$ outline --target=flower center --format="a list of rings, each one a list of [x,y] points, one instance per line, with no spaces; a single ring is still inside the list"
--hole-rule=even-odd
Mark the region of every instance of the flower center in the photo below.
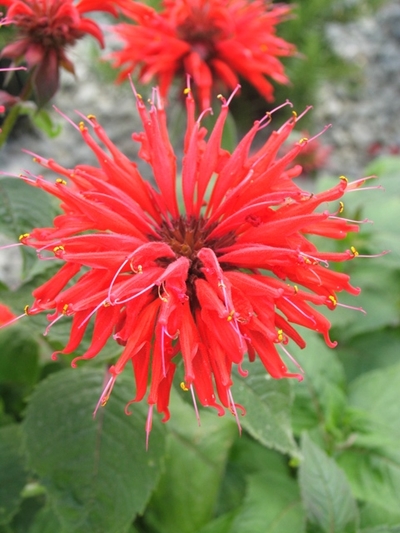
[[[177,28],[178,37],[191,45],[193,51],[198,53],[202,60],[207,60],[215,54],[215,44],[222,36],[222,30],[216,25],[214,25],[212,19],[200,10],[198,10],[180,24]]]
[[[197,255],[201,248],[207,247],[213,250],[217,257],[221,254],[220,249],[233,245],[237,237],[232,231],[217,239],[208,238],[212,231],[216,225],[211,223],[206,229],[207,219],[200,217],[200,218],[180,216],[179,218],[172,220],[170,224],[163,223],[158,230],[161,240],[168,244],[175,253],[179,256],[186,256],[190,261],[190,266],[186,283],[187,287],[187,291],[192,301],[191,306],[195,307],[196,298],[194,288],[194,283],[197,278],[205,278],[202,269],[203,265]],[[164,267],[171,261],[166,259],[165,262],[161,260]],[[220,268],[224,268],[223,264]]]

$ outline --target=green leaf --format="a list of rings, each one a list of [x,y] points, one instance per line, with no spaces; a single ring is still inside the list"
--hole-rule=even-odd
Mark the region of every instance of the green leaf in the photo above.
[[[20,179],[12,178],[4,178],[0,180],[0,232],[17,242],[20,235],[28,232],[37,227],[45,227],[51,225],[54,212],[49,196],[43,191],[35,187],[29,186]],[[22,246],[24,261],[24,270],[26,273],[36,260],[36,254],[32,249]]]
[[[180,399],[174,390],[171,399],[171,419],[168,423],[168,451],[165,471],[146,511],[145,520],[160,533],[176,533],[178,527],[180,533],[192,533],[212,519],[219,488],[222,480],[229,450],[237,433],[237,427],[229,416],[220,418],[212,411],[200,410],[201,426],[197,424],[194,409]]]
[[[46,110],[42,108],[31,115],[31,118],[35,126],[45,133],[48,137],[53,138],[57,137],[61,132],[63,128],[60,123],[54,123],[50,114]]]
[[[124,407],[132,396],[131,386],[122,375],[115,387],[108,404],[93,421],[92,413],[104,384],[105,373],[99,370],[81,369],[72,370],[68,369],[51,375],[39,385],[32,397],[24,424],[30,466],[37,472],[48,491],[51,504],[64,528],[70,533],[123,533],[127,530],[135,515],[142,512],[159,478],[163,461],[165,443],[164,434],[157,422],[153,427],[149,451],[145,450],[144,428],[146,415],[143,406],[136,406],[131,417],[124,415]]]
[[[22,328],[14,327],[9,329],[5,329],[0,332],[0,383],[32,386],[37,380],[39,373],[39,349],[38,345],[29,335],[27,331]]]
[[[9,425],[0,428],[0,524],[5,524],[9,523],[13,516],[18,510],[22,500],[21,493],[26,481],[27,477],[22,449],[22,434],[19,426],[15,425]]]
[[[338,461],[347,474],[354,493],[359,499],[373,503],[385,509],[390,513],[397,513],[399,509],[400,495],[400,453],[398,449],[398,444],[400,437],[400,420],[398,414],[398,386],[400,378],[400,364],[391,367],[369,372],[360,377],[350,385],[349,396],[350,405],[362,413],[363,423],[353,434],[353,448],[345,451],[338,457]]]
[[[299,491],[297,484],[288,474],[284,475],[273,470],[248,475],[248,483],[247,494],[238,514],[235,519],[229,533],[302,533],[304,529],[304,512],[302,508]]]
[[[210,522],[195,533],[231,533],[231,526],[236,514],[235,512],[231,512],[220,516],[214,520]]]
[[[386,525],[369,528],[363,529],[358,533],[400,533],[400,524],[396,526],[384,526]]]
[[[389,367],[397,363],[399,359],[398,355],[400,352],[400,332],[399,328],[384,328],[386,329],[366,332],[356,337],[352,338],[344,350],[337,351],[344,368],[348,379],[350,382],[362,374],[376,369]]]
[[[308,430],[319,426],[335,434],[341,426],[347,400],[344,392],[345,378],[343,369],[335,351],[327,347],[325,343],[313,333],[307,332],[301,332],[307,343],[303,351],[296,345],[290,346],[291,353],[304,370],[304,379],[301,383],[293,382],[295,397],[293,408],[293,430],[299,436],[303,430]]]
[[[48,506],[41,509],[37,514],[31,527],[30,528],[28,533],[68,533],[64,528],[63,530],[60,523],[55,513],[51,507]]]
[[[324,451],[311,441],[310,437],[305,433],[302,438],[302,444],[301,448],[304,458],[299,470],[299,480],[302,497],[310,529],[314,533],[355,533],[358,525],[358,512],[355,500],[351,492],[350,486],[343,471],[338,466],[334,460],[328,456]]]
[[[235,402],[244,406],[246,410],[246,415],[240,418],[240,422],[251,435],[263,445],[294,456],[298,456],[298,449],[292,436],[290,415],[292,400],[291,388],[288,380],[274,380],[268,375],[261,361],[257,360],[252,363],[245,363],[242,368],[249,371],[247,378],[240,376],[236,369],[234,373],[234,385],[232,389]]]

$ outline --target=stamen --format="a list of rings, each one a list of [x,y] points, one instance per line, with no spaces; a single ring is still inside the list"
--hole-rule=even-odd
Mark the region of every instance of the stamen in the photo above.
[[[101,395],[96,405],[95,409],[93,413],[93,417],[94,419],[100,406],[103,407],[106,405],[110,397],[114,384],[116,380],[116,376],[112,375],[105,386]]]
[[[278,344],[278,345],[284,352],[298,369],[299,369],[302,374],[306,374],[305,373],[303,369],[299,363],[296,360],[289,352],[282,343]]]
[[[232,413],[235,417],[239,432],[239,435],[241,435],[242,431],[241,425],[239,419],[235,403],[230,389],[229,388],[228,394],[230,402],[230,409]]]
[[[191,394],[192,396],[193,404],[199,428],[201,426],[201,422],[199,413],[198,409],[195,395],[193,386],[191,383],[190,388]]]
[[[148,450],[149,438],[152,426],[152,421],[153,409],[154,405],[152,404],[153,405],[149,405],[148,414],[145,427],[146,435],[146,451]]]
[[[77,130],[80,131],[80,128],[66,115],[62,112],[54,105],[53,104],[53,109],[68,122]]]
[[[316,325],[316,321],[315,320],[312,316],[307,315],[301,308],[296,305],[290,300],[286,297],[283,297],[284,300],[291,305],[299,312],[305,317],[309,320],[315,325]]]

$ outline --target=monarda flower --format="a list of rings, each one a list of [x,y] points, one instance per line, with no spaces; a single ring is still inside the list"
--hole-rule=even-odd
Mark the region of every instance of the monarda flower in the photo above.
[[[360,291],[349,283],[349,275],[330,269],[328,263],[351,260],[359,254],[354,248],[338,253],[319,251],[307,236],[314,235],[340,240],[359,228],[358,224],[340,217],[340,199],[346,191],[358,188],[365,180],[349,183],[343,176],[333,188],[315,195],[303,189],[296,182],[302,167],[290,163],[312,142],[303,138],[280,158],[278,151],[295,126],[299,118],[295,114],[269,137],[263,146],[252,155],[250,149],[254,137],[271,119],[270,112],[254,125],[231,154],[220,146],[229,103],[223,97],[220,113],[208,138],[200,118],[195,121],[194,100],[189,88],[186,92],[187,122],[181,171],[177,171],[176,157],[169,140],[164,109],[156,90],[149,106],[136,94],[137,107],[144,130],[132,136],[140,145],[139,155],[151,168],[154,185],[145,180],[134,163],[121,153],[92,115],[85,117],[75,127],[98,159],[98,166],[83,164],[67,170],[55,161],[34,155],[36,161],[59,176],[53,183],[40,176],[22,176],[26,182],[60,199],[63,213],[55,218],[53,227],[38,228],[20,237],[21,244],[35,248],[40,258],[60,261],[58,273],[33,292],[34,301],[25,314],[48,313],[49,327],[57,321],[72,317],[70,339],[64,349],[52,355],[71,354],[77,349],[91,320],[94,324],[91,345],[84,354],[73,359],[72,367],[82,360],[94,358],[111,336],[124,348],[117,362],[109,368],[109,380],[101,395],[98,406],[106,404],[117,377],[132,364],[136,387],[133,403],[147,398],[149,413],[146,429],[149,434],[154,406],[168,421],[170,392],[177,365],[183,360],[184,380],[180,385],[204,406],[214,407],[221,416],[226,408],[238,416],[232,388],[232,366],[245,376],[242,361],[258,357],[272,378],[302,378],[302,374],[290,371],[282,359],[291,358],[287,345],[291,340],[303,348],[306,344],[295,326],[300,325],[322,334],[328,346],[336,346],[329,338],[330,322],[315,308],[321,305],[333,310],[338,304],[338,294],[343,291],[356,295]],[[331,211],[327,202],[335,202]]]
[[[124,66],[120,79],[138,68],[140,80],[146,83],[156,76],[162,98],[166,96],[174,77],[189,74],[193,79],[197,98],[202,109],[209,108],[213,89],[221,85],[217,91],[227,88],[232,90],[238,85],[238,76],[253,85],[266,100],[273,101],[273,87],[266,77],[282,84],[289,83],[279,57],[294,55],[295,47],[276,35],[276,26],[288,15],[290,8],[282,4],[275,5],[271,2],[238,0],[164,0],[164,10],[158,12],[149,6],[130,0],[117,0],[123,13],[136,24],[124,23],[114,26],[113,30],[124,42],[124,48],[112,54],[116,67]]]
[[[39,105],[46,103],[57,91],[59,82],[59,66],[74,74],[74,67],[71,61],[66,56],[66,47],[73,45],[86,34],[90,34],[95,37],[102,47],[104,46],[103,34],[99,26],[93,21],[82,16],[87,12],[96,10],[116,14],[112,0],[80,0],[75,6],[73,0],[2,0],[1,4],[8,7],[5,23],[15,25],[17,29],[17,36],[15,41],[7,45],[1,52],[1,56],[12,59],[18,62],[25,61],[29,69],[33,71],[32,82]]]

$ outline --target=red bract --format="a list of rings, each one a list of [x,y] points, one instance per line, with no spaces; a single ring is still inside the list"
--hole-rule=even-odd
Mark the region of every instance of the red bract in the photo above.
[[[70,339],[62,354],[70,354],[78,348],[90,321],[95,321],[91,345],[83,355],[75,358],[72,363],[95,357],[111,336],[124,348],[116,364],[109,369],[110,377],[98,404],[106,403],[116,379],[128,364],[132,365],[136,383],[136,393],[132,401],[139,402],[147,395],[149,410],[148,433],[154,405],[167,421],[170,390],[177,364],[183,359],[184,375],[183,389],[189,389],[202,405],[215,407],[221,415],[225,407],[237,413],[231,390],[233,365],[244,375],[242,364],[247,357],[251,362],[258,356],[272,378],[294,377],[301,380],[301,375],[288,370],[281,357],[291,357],[285,346],[291,340],[304,348],[305,343],[295,326],[300,325],[322,334],[330,347],[336,346],[329,338],[330,323],[315,307],[321,305],[333,310],[341,290],[357,295],[360,290],[351,286],[348,275],[331,270],[327,261],[347,261],[358,255],[354,248],[340,253],[319,251],[308,239],[309,234],[339,240],[360,226],[338,216],[340,199],[346,191],[360,186],[364,180],[350,184],[342,177],[332,189],[316,194],[309,193],[295,184],[302,167],[290,164],[307,145],[306,138],[298,142],[282,157],[276,155],[298,120],[295,115],[272,134],[260,150],[250,156],[250,148],[255,135],[271,118],[270,114],[255,124],[231,154],[220,147],[229,102],[222,99],[221,111],[209,136],[194,115],[194,100],[187,90],[187,121],[181,177],[177,180],[176,158],[168,137],[165,113],[156,92],[149,111],[139,94],[136,105],[145,131],[132,135],[140,144],[139,156],[150,165],[155,186],[144,180],[135,164],[122,154],[108,138],[94,116],[85,117],[77,129],[98,159],[99,167],[82,164],[71,170],[64,168],[52,160],[35,156],[36,161],[61,177],[54,183],[40,177],[23,177],[27,182],[60,199],[63,213],[55,218],[53,227],[37,228],[20,238],[22,244],[36,248],[39,257],[62,261],[58,274],[33,291],[34,303],[27,311],[28,315],[49,311],[50,323],[72,316]],[[327,203],[332,201],[337,205],[331,213]]]
[[[2,50],[1,56],[18,61],[26,61],[29,69],[35,69],[33,75],[33,84],[39,104],[44,104],[54,95],[58,88],[59,78],[59,66],[73,73],[75,68],[64,52],[66,47],[72,45],[86,34],[90,34],[98,40],[101,46],[104,45],[102,32],[99,26],[93,21],[82,16],[87,12],[96,10],[116,14],[112,0],[82,0],[75,5],[72,0],[2,0],[2,4],[8,7],[6,23],[13,24],[18,28],[17,39]]]
[[[124,66],[120,80],[139,67],[140,79],[147,84],[155,75],[160,88],[161,96],[165,97],[175,75],[181,76],[183,81],[186,72],[193,78],[197,97],[202,109],[209,107],[212,91],[218,84],[233,90],[238,83],[238,77],[246,79],[269,101],[273,100],[273,87],[266,76],[279,83],[288,83],[283,66],[278,57],[292,55],[296,48],[277,36],[275,27],[289,14],[289,7],[259,0],[254,1],[234,0],[164,0],[164,10],[159,13],[150,7],[130,0],[119,0],[123,13],[137,24],[123,23],[112,28],[125,43],[123,49],[112,54],[116,67]]]

